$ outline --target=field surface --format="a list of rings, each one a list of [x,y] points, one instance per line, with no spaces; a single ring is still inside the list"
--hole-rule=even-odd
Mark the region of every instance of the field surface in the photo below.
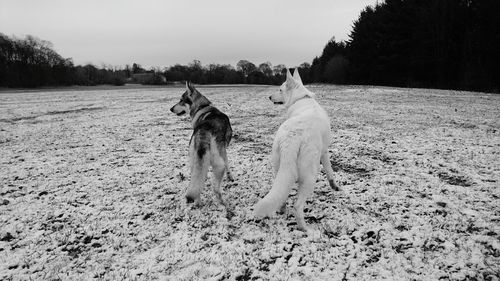
[[[223,181],[223,196],[233,208],[232,218],[216,201],[208,180],[202,195],[203,207],[195,208],[185,202],[184,193],[189,181],[188,146],[191,130],[189,119],[173,115],[168,109],[179,100],[183,88],[106,89],[98,90],[22,92],[0,92],[0,280],[353,280],[500,280],[500,95],[436,90],[312,85],[308,87],[328,112],[332,121],[331,160],[341,192],[332,191],[323,173],[319,173],[314,193],[305,208],[306,220],[314,230],[309,236],[297,230],[292,208],[296,195],[292,190],[285,213],[260,221],[251,218],[252,206],[268,192],[273,180],[268,158],[274,134],[284,119],[285,108],[269,103],[268,96],[279,88],[265,86],[199,87],[200,91],[231,118],[234,134],[228,153],[235,182]]]

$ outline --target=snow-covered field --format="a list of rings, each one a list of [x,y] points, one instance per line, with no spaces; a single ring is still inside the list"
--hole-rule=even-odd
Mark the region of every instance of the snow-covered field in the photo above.
[[[332,123],[331,162],[344,192],[332,192],[323,174],[319,174],[314,194],[306,206],[306,221],[316,230],[310,237],[297,230],[292,208],[295,192],[291,194],[286,212],[262,221],[252,220],[250,207],[270,189],[272,175],[268,159],[274,133],[283,119],[284,107],[271,104],[267,97],[278,87],[201,87],[197,88],[230,117],[235,133],[228,154],[236,182],[223,181],[224,197],[234,209],[234,216],[228,220],[224,209],[217,203],[208,183],[202,195],[203,207],[193,208],[185,203],[184,192],[189,182],[188,144],[191,131],[189,119],[173,115],[168,109],[178,101],[183,88],[160,88],[0,93],[0,280],[152,280],[263,280],[500,280],[500,95],[467,92],[371,87],[344,87],[313,85],[309,87],[329,113]]]

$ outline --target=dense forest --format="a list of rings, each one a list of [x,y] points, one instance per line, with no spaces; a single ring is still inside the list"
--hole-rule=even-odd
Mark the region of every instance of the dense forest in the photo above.
[[[338,42],[333,39],[326,44],[321,55],[313,59],[311,64],[306,62],[298,66],[304,83],[314,83],[356,84],[476,90],[498,92],[500,88],[500,72],[497,65],[500,61],[500,19],[497,15],[500,10],[500,0],[387,0],[373,7],[369,6],[363,10],[353,24],[349,40]],[[51,43],[31,36],[23,38],[9,37],[0,33],[0,87],[30,87],[72,85],[90,85],[105,84],[122,85],[128,82],[147,84],[163,84],[170,82],[190,80],[198,84],[278,84],[283,81],[285,66],[265,62],[258,65],[246,60],[240,60],[236,66],[216,64],[203,65],[196,60],[186,66],[179,64],[162,69],[156,68],[146,70],[136,63],[119,68],[104,65],[99,68],[93,65],[75,66],[71,59],[62,57],[53,50]]]
[[[366,7],[354,23],[349,39],[346,43],[332,40],[325,46],[321,55],[313,60],[309,73],[308,82],[363,84],[410,87],[424,87],[489,91],[500,91],[500,73],[498,66],[500,59],[500,0],[387,0],[374,7]]]

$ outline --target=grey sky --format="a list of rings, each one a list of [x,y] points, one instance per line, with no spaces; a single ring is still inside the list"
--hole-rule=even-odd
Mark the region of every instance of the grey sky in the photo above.
[[[197,58],[204,65],[211,63],[227,63],[235,65],[238,60],[245,59],[257,64],[268,61],[274,65],[282,63],[290,67],[296,66],[303,62],[311,62],[314,57],[321,54],[322,48],[333,35],[338,41],[347,39],[353,22],[365,6],[375,4],[376,0],[275,0],[210,0],[163,0],[0,0],[0,32],[10,36],[15,35],[19,37],[29,34],[52,42],[56,51],[64,57],[71,57],[76,64],[92,63],[99,66],[104,63],[108,65],[121,66],[135,62],[147,67],[156,66],[163,67],[178,63],[186,64]]]

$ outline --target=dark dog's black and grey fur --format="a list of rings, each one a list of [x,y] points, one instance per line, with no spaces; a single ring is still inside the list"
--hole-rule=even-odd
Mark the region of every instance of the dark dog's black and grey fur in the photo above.
[[[231,140],[232,134],[232,130],[228,116],[223,113],[213,106],[209,100],[194,88],[193,84],[186,82],[186,91],[181,95],[181,100],[170,109],[174,113],[178,115],[182,115],[189,112],[194,130],[190,141],[189,148],[191,171],[191,180],[186,195],[187,203],[193,202],[199,206],[201,202],[200,196],[207,176],[209,166],[212,166],[213,178],[212,187],[220,203],[227,207],[221,195],[221,180],[226,170],[228,180],[233,181],[229,168],[227,157],[226,149]]]

